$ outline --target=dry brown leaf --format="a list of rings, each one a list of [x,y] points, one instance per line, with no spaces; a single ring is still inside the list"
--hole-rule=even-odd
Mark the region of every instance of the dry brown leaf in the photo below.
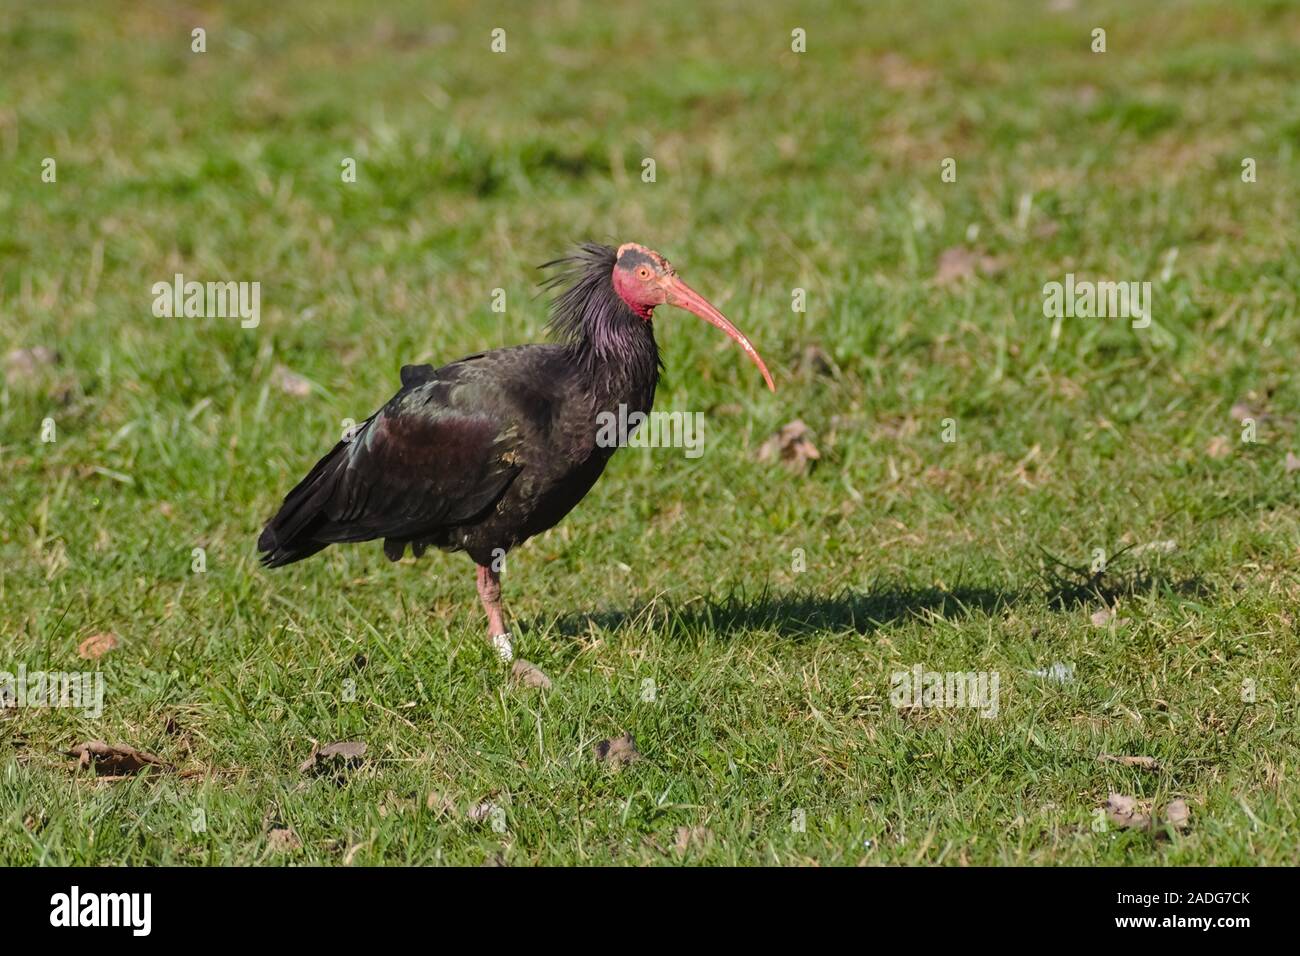
[[[392,814],[399,816],[406,814],[408,811],[413,812],[417,809],[418,803],[416,797],[399,797],[391,789],[385,792],[383,800],[378,807],[378,811],[381,818],[385,818]]]
[[[368,847],[373,843],[373,839],[355,844],[348,848],[343,859],[343,864],[346,868],[352,866],[356,855],[363,849]]]
[[[989,256],[958,245],[941,252],[937,265],[934,281],[937,285],[949,285],[975,276],[977,272],[985,276],[995,275],[1006,266],[1001,259]]]
[[[313,739],[313,748],[310,755],[299,768],[300,772],[307,773],[325,764],[348,766],[358,762],[366,755],[367,745],[363,742],[337,742],[329,744],[322,748]]]
[[[268,847],[274,852],[281,853],[295,852],[303,847],[302,841],[291,826],[275,826],[267,832]]]
[[[1230,409],[1230,418],[1237,422],[1247,419],[1252,419],[1258,422],[1268,421],[1273,417],[1246,396],[1234,403]]]
[[[1117,826],[1123,829],[1135,829],[1147,831],[1154,831],[1157,837],[1168,833],[1157,827],[1150,803],[1146,801],[1139,801],[1129,796],[1111,793],[1105,807],[1108,819]],[[1185,800],[1177,798],[1165,807],[1163,819],[1168,826],[1177,831],[1186,831],[1190,826],[1190,812]]]
[[[5,366],[6,382],[11,385],[36,377],[41,370],[56,364],[61,360],[58,352],[45,346],[37,346],[26,349],[14,349],[5,355]]]
[[[1208,457],[1212,459],[1220,459],[1229,455],[1231,451],[1231,442],[1227,437],[1220,435],[1216,435],[1209,440],[1206,446],[1205,452]]]
[[[312,391],[312,385],[306,378],[292,371],[283,365],[276,365],[272,372],[271,381],[274,386],[286,394],[296,397],[308,397]]]
[[[1132,797],[1111,792],[1107,800],[1106,809],[1108,819],[1117,826],[1124,829],[1149,829],[1151,820],[1147,807]]]
[[[111,775],[122,775],[133,774],[148,766],[155,766],[167,771],[175,768],[157,756],[126,745],[112,745],[96,740],[76,745],[68,751],[68,755],[78,758],[78,766],[83,769],[93,766],[97,773],[104,771]]]
[[[1099,755],[1097,759],[1101,762],[1111,762],[1154,771],[1159,770],[1159,763],[1155,758],[1148,756],[1118,756],[1104,753]]]
[[[540,668],[525,659],[516,659],[512,666],[511,673],[511,681],[526,687],[550,690],[552,685],[550,679]]]
[[[895,52],[882,54],[877,60],[875,66],[880,74],[883,85],[890,90],[921,89],[933,81],[934,71]]]
[[[632,733],[626,733],[620,737],[603,740],[597,743],[593,749],[596,760],[618,767],[634,762],[642,757],[636,747]]]
[[[1131,557],[1136,557],[1151,553],[1162,554],[1173,554],[1177,549],[1177,541],[1170,539],[1166,539],[1145,543],[1132,548],[1129,553]]]
[[[78,645],[78,657],[89,660],[97,660],[118,647],[121,643],[115,634],[110,632],[102,632],[89,636]]]
[[[690,847],[705,845],[712,837],[712,830],[702,826],[680,827],[676,828],[674,847],[679,856],[684,855]]]
[[[757,461],[779,461],[793,472],[801,474],[809,472],[814,462],[820,458],[820,454],[811,439],[811,431],[803,421],[797,419],[784,426],[765,441],[759,449],[757,455]]]
[[[455,802],[449,797],[438,791],[430,791],[426,800],[426,808],[430,811],[440,816],[448,814],[454,814],[456,810]]]
[[[1176,830],[1182,831],[1190,828],[1190,813],[1187,803],[1182,799],[1176,799],[1167,806],[1165,812],[1165,818],[1167,823]]]
[[[810,344],[803,349],[799,365],[800,371],[809,376],[819,376],[838,377],[839,369],[826,351],[816,344]]]
[[[1131,619],[1118,617],[1116,609],[1110,608],[1103,608],[1093,613],[1090,617],[1090,622],[1095,626],[1101,628],[1107,628],[1113,623],[1115,627],[1122,627],[1131,623]]]
[[[490,820],[493,814],[497,809],[497,805],[491,799],[485,799],[469,807],[467,814],[467,818],[472,822],[481,823]]]
[[[359,759],[363,757],[368,749],[366,743],[357,741],[355,742],[340,742],[332,743],[320,749],[316,755],[318,761],[324,759],[338,756],[348,759]]]

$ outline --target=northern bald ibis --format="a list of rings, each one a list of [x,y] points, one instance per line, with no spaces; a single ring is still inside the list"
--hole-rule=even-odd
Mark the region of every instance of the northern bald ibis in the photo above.
[[[488,618],[488,640],[507,663],[514,656],[502,609],[499,569],[508,550],[557,524],[592,488],[617,446],[598,439],[600,413],[650,413],[661,365],[651,320],[656,307],[666,304],[688,310],[722,330],[742,347],[775,392],[772,378],[754,346],[727,318],[683,281],[663,255],[632,242],[613,247],[586,242],[570,255],[542,266],[559,270],[544,283],[559,292],[552,301],[550,327],[560,342],[502,348],[471,355],[440,368],[424,365],[402,367],[399,392],[320,460],[286,497],[257,540],[263,564],[274,568],[299,561],[332,544],[384,538],[384,554],[395,562],[410,548],[418,558],[428,547],[467,552],[477,565],[477,589]]]

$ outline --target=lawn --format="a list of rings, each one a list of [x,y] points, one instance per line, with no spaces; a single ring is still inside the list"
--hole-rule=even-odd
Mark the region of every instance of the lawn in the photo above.
[[[887,2],[579,4],[91,3],[15,1],[0,8],[0,671],[102,673],[103,711],[22,705],[0,713],[0,864],[1300,864],[1300,551],[1299,442],[1300,8],[1288,2]],[[655,326],[667,369],[655,408],[703,413],[704,450],[625,448],[572,516],[510,555],[505,587],[518,652],[552,677],[550,691],[514,686],[486,643],[471,561],[456,553],[388,563],[378,543],[341,547],[275,572],[257,565],[255,537],[282,497],[344,430],[394,394],[400,366],[545,338],[546,306],[535,267],[583,239],[653,246],[754,339],[778,382],[773,396],[737,347],[686,313],[661,309]],[[1066,279],[1150,282],[1150,320],[1044,316],[1044,285]],[[155,316],[152,288],[185,279],[260,283],[260,319]],[[893,674],[922,670],[997,675],[997,707],[895,706]],[[68,750],[92,739],[144,749],[169,765],[136,773],[79,767]],[[796,469],[758,455],[769,435],[799,419],[821,457]],[[1117,793],[1155,811],[1184,800],[1187,825],[1124,826],[1100,810]],[[316,743],[365,742],[365,756],[302,770]],[[642,759],[618,768],[592,748],[631,732]],[[117,645],[96,659],[78,648],[104,633]]]

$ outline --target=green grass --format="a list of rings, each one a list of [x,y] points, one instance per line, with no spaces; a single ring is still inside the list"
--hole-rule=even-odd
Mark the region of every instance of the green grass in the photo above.
[[[523,6],[317,3],[84,4],[19,1],[0,13],[0,344],[57,349],[60,361],[0,390],[0,670],[102,668],[108,695],[102,717],[30,707],[0,717],[0,862],[10,864],[265,863],[1296,864],[1300,859],[1297,473],[1284,468],[1297,443],[1300,135],[1300,8],[1281,2],[1050,5],[1046,2],[694,3]],[[545,315],[533,267],[583,238],[654,246],[755,339],[779,381],[773,397],[735,347],[683,312],[658,316],[667,371],[657,407],[706,412],[705,455],[628,448],[563,525],[511,555],[505,587],[519,651],[551,674],[550,694],[510,689],[485,643],[470,563],[461,554],[388,564],[376,544],[339,548],[277,573],[260,570],[252,546],[264,518],[341,430],[392,395],[399,366],[542,338]],[[1154,323],[1142,331],[1121,320],[1043,318],[1041,289],[1065,276],[1153,282]],[[173,276],[262,282],[262,321],[153,318],[150,286]],[[1001,675],[999,714],[890,706],[890,673],[917,665]],[[1092,826],[1109,792],[1190,803],[1191,830],[1165,838]],[[155,751],[180,771],[98,783],[62,753],[95,738]],[[808,422],[823,458],[807,477],[755,459],[762,440],[795,417]],[[365,740],[366,761],[338,777],[299,774],[313,741]],[[950,286],[933,281],[941,252],[967,244],[999,267]],[[617,772],[595,762],[591,745],[630,730],[645,759]],[[1168,540],[1177,550],[1123,556],[1097,579],[1060,570],[1135,544]],[[77,658],[78,643],[105,630],[123,643],[95,666]],[[282,364],[314,383],[309,398],[283,395],[272,376]],[[465,817],[485,797],[505,808],[506,833]],[[1101,753],[1157,757],[1157,772],[1097,761]],[[1241,443],[1236,402],[1258,413],[1258,442]],[[800,367],[809,344],[826,350],[838,376]],[[292,825],[302,847],[277,852],[267,829]],[[1089,619],[1108,600],[1128,624],[1096,628]],[[1061,662],[1075,671],[1064,685],[1028,673]],[[1089,52],[1093,27],[1108,29],[1108,52]],[[189,52],[193,27],[207,28],[207,53]],[[488,51],[493,27],[507,29],[507,53]],[[808,53],[790,52],[792,28],[807,29]],[[346,156],[358,159],[358,183],[339,181]],[[958,182],[939,181],[944,157],[958,160]],[[807,289],[807,312],[791,312],[791,289]],[[1258,161],[1258,182],[1240,181],[1245,156]],[[677,828],[705,828],[679,854]],[[45,156],[57,159],[57,183],[40,181]],[[642,158],[656,159],[657,182],[641,182]],[[191,572],[193,548],[206,548],[207,572]]]

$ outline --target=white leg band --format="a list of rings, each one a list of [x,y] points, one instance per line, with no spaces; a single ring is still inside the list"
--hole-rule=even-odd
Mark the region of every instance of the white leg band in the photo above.
[[[504,663],[510,663],[513,659],[513,650],[509,634],[507,633],[503,633],[492,636],[491,643]]]

